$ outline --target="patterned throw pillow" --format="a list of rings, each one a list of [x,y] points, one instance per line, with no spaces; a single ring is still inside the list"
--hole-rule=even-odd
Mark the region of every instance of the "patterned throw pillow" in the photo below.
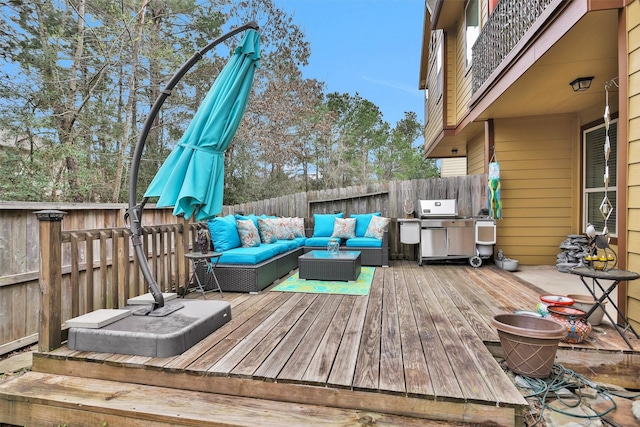
[[[291,227],[291,223],[290,218],[277,218],[275,219],[269,219],[266,221],[270,221],[270,224],[273,229],[276,236],[277,240],[291,240],[295,237]]]
[[[253,221],[256,228],[257,230],[258,224],[258,216],[257,216],[254,214],[245,215],[235,214],[235,218],[238,220],[247,220],[249,219]]]
[[[381,216],[381,212],[373,212],[375,213],[359,214],[351,214],[350,217],[356,219],[356,229],[355,231],[356,237],[363,237],[371,220],[371,216]]]
[[[294,235],[294,237],[305,237],[304,220],[304,218],[294,217],[296,218],[290,218],[291,224],[291,228]]]
[[[384,232],[387,230],[390,219],[384,217],[372,216],[371,220],[364,235],[366,237],[375,238],[379,240],[382,240]]]
[[[355,238],[356,218],[335,218],[334,224],[334,228],[331,237],[334,237],[348,239]]]
[[[250,219],[245,220],[236,220],[237,227],[239,236],[242,243],[242,247],[253,247],[260,246],[261,242],[258,230],[255,226],[254,222]]]
[[[258,220],[259,228],[258,226],[260,238],[263,243],[273,243],[277,241],[277,238],[274,230],[270,223],[270,220],[268,219],[259,218]]]

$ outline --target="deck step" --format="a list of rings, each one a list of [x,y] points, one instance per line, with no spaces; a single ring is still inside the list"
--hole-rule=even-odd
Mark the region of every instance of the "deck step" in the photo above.
[[[21,375],[0,382],[0,423],[20,425],[40,425],[155,426],[301,426],[369,425],[400,426],[423,426],[425,421],[415,418],[353,410],[349,410],[302,404],[297,404],[159,387],[32,372]]]

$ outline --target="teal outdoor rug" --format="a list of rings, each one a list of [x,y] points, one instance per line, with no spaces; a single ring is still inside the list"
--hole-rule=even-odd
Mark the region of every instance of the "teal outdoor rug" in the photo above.
[[[314,293],[354,295],[368,295],[376,267],[361,267],[361,273],[356,281],[346,282],[338,281],[305,280],[299,278],[297,272],[284,281],[272,289],[272,291],[289,292]]]

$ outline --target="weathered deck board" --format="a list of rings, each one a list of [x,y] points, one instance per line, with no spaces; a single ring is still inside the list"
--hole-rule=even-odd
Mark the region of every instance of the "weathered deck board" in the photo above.
[[[472,343],[467,341],[469,336],[463,333],[465,326],[455,316],[457,315],[450,300],[444,291],[438,286],[439,280],[433,269],[415,269],[415,273],[425,276],[425,281],[431,285],[422,287],[422,294],[432,315],[439,336],[446,350],[446,354],[455,374],[450,380],[459,383],[465,399],[472,400],[491,401],[493,397],[491,391],[486,384],[482,375],[472,363],[473,357],[468,348]]]
[[[333,319],[343,299],[343,297],[337,298],[329,298],[322,310],[318,315],[310,327],[308,332],[301,341],[283,368],[277,376],[277,381],[302,381],[305,373],[310,365],[311,361],[318,350],[322,341],[323,337],[328,330],[330,323]]]
[[[277,344],[265,359],[260,364],[253,374],[254,377],[267,380],[276,378],[284,366],[298,346],[328,300],[327,295],[318,295],[295,323],[290,326],[286,324],[280,325],[286,329],[286,335],[281,339],[277,339]]]
[[[373,280],[377,280],[372,286],[368,299],[368,304],[366,316],[363,327],[362,337],[358,357],[359,362],[357,366],[352,385],[357,389],[377,389],[379,382],[380,375],[381,329],[382,320],[383,298],[384,293],[381,275],[377,275]]]
[[[261,400],[182,390],[178,396],[172,388],[128,384],[126,390],[120,382],[53,375],[31,372],[21,378],[22,385],[14,390],[8,382],[0,388],[0,411],[5,414],[17,416],[35,408],[47,421],[32,425],[60,425],[61,420],[70,425],[107,425],[141,427],[150,426],[216,426],[247,425],[281,427],[355,425],[367,424],[394,427],[418,427],[424,425],[424,420],[408,417],[310,405],[293,404],[271,400]],[[11,401],[2,399],[5,390],[13,392]],[[18,417],[7,421],[20,422]],[[94,413],[90,412],[91,408],[100,409]]]
[[[429,378],[434,398],[458,396],[462,396],[462,391],[460,385],[457,381],[450,381],[456,376],[452,366],[448,361],[447,349],[445,348],[444,343],[440,340],[436,325],[438,318],[433,316],[428,307],[428,302],[423,298],[421,289],[428,285],[423,276],[414,274],[414,272],[406,270],[404,275],[412,301],[412,305],[423,349],[427,363],[429,372]]]
[[[311,384],[324,385],[327,381],[337,353],[343,335],[347,324],[352,312],[355,301],[363,298],[358,298],[354,296],[344,296],[339,306],[322,339],[303,376],[302,381]]]
[[[259,325],[279,306],[291,295],[278,295],[274,293],[264,293],[265,297],[260,299],[255,303],[237,315],[232,314],[232,320],[228,323],[224,329],[220,329],[204,340],[209,341],[193,356],[199,356],[196,358],[192,357],[184,360],[181,356],[175,361],[181,364],[173,363],[176,369],[186,369],[187,367],[191,370],[200,371],[206,371],[212,367],[222,357],[242,339]]]
[[[233,316],[229,322],[183,354],[164,359],[73,351],[63,348],[47,353],[37,353],[34,358],[34,371],[71,375],[80,372],[93,378],[172,387],[180,391],[187,390],[226,394],[232,396],[372,411],[423,418],[456,421],[513,423],[525,403],[492,354],[500,347],[495,329],[491,325],[492,315],[536,306],[541,291],[509,273],[490,266],[474,269],[468,266],[447,264],[422,266],[409,262],[396,262],[388,268],[376,268],[369,296],[295,294],[266,290],[257,295],[226,293],[223,298],[231,303]],[[632,339],[637,351],[631,352],[611,327],[604,325],[595,329],[588,343],[575,345],[561,344],[563,361],[574,351],[585,366],[598,370],[598,365],[588,359],[589,353],[612,362],[604,368],[608,376],[630,372],[640,356],[638,340]]]
[[[385,391],[401,393],[405,393],[405,379],[403,363],[401,337],[400,325],[398,317],[398,303],[396,289],[396,280],[397,273],[392,269],[385,269],[385,281],[383,289],[382,320],[380,355],[380,377],[378,386],[381,391]]]
[[[474,333],[475,328],[473,324],[468,322],[466,317],[460,307],[453,304],[453,299],[445,299],[444,300],[446,308],[451,314],[452,323],[454,323],[459,335],[460,339],[476,367],[476,371],[485,382],[486,386],[489,388],[494,399],[498,402],[508,402],[512,399],[511,395],[514,390],[510,387],[504,387],[504,383],[502,380],[504,374],[501,368],[489,357],[490,353],[487,349]],[[447,291],[451,289],[450,283],[448,281],[452,279],[450,274],[442,274],[442,289]],[[453,291],[449,296],[454,295]],[[464,303],[465,308],[469,307]]]
[[[399,328],[402,352],[402,359],[404,370],[406,392],[410,395],[426,395],[433,394],[433,388],[430,379],[427,363],[423,349],[417,322],[405,276],[400,270],[396,279],[396,295],[398,302],[398,314]]]
[[[310,305],[314,303],[318,295],[310,294],[304,294],[298,303],[290,310],[283,314],[281,318],[273,324],[271,329],[255,347],[240,361],[236,365],[230,372],[231,375],[253,377],[256,370],[260,368],[270,356],[279,346],[290,330],[296,327],[300,321],[308,311]]]
[[[228,352],[216,363],[207,371],[211,372],[226,375],[232,371],[245,357],[254,350],[255,346],[259,344],[271,331],[275,326],[287,316],[290,311],[295,309],[297,304],[307,295],[303,294],[294,294],[281,305],[267,318],[259,324],[253,325],[255,326],[247,336]]]
[[[334,363],[328,378],[327,384],[333,386],[351,388],[360,347],[360,343],[363,332],[367,310],[367,298],[356,298],[341,341],[336,355],[334,359]]]
[[[496,314],[504,313],[505,311],[489,304],[490,299],[487,294],[483,292],[481,288],[475,286],[471,286],[463,281],[458,280],[451,270],[443,272],[442,276],[443,280],[442,285],[446,290],[460,312],[471,326],[477,335],[484,341],[494,340],[498,339],[497,332],[490,323],[490,319]]]

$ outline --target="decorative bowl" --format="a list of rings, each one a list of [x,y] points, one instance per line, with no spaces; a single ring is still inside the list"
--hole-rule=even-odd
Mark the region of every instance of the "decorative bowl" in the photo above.
[[[497,259],[495,260],[495,264],[499,267],[507,271],[512,272],[516,271],[518,269],[519,261],[514,259],[506,258],[505,258],[501,260]]]

